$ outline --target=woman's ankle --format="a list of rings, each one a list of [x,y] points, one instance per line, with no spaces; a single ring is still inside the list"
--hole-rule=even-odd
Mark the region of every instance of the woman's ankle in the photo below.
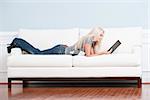
[[[11,45],[7,47],[7,52],[10,53],[11,53],[11,49],[12,49]]]

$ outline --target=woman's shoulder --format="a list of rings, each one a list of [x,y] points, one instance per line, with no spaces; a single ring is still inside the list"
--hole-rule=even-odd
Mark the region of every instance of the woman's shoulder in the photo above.
[[[93,40],[93,38],[92,37],[89,37],[85,38],[84,42],[90,44],[92,44]]]

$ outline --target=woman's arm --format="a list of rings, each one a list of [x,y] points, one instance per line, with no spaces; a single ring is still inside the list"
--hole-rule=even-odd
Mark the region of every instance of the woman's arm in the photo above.
[[[111,53],[106,51],[105,53],[105,51],[97,53],[98,52],[95,52],[93,47],[89,44],[85,44],[84,47],[85,51],[85,55],[88,57],[101,55],[108,54],[109,54]]]

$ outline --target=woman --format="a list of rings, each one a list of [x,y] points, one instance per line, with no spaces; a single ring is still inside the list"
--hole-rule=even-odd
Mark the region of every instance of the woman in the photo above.
[[[98,49],[102,40],[104,35],[104,31],[103,29],[99,27],[96,27],[94,28],[86,35],[80,38],[77,42],[77,43],[72,46],[68,48],[66,48],[66,54],[71,51],[74,51],[75,54],[77,54],[81,51],[83,51],[85,54],[85,56],[94,56],[106,54],[110,54],[111,51],[107,52],[108,51],[98,52],[97,48]]]
[[[54,46],[55,47],[45,50],[41,51],[38,49],[34,47],[30,44],[24,40],[19,38],[15,38],[8,48],[8,52],[10,53],[12,48],[21,48],[22,51],[25,51],[30,54],[62,54],[75,55],[79,54],[80,51],[83,51],[87,57],[101,55],[106,54],[110,54],[110,50],[108,53],[107,51],[99,52],[97,50],[100,44],[102,39],[103,39],[104,34],[104,30],[103,29],[99,27],[96,27],[92,29],[91,32],[90,32],[86,35],[82,37],[72,46],[62,45],[62,44]]]

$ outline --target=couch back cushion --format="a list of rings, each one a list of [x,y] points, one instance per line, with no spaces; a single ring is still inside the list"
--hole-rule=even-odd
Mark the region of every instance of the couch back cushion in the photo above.
[[[131,27],[129,28],[103,28],[105,32],[104,37],[101,43],[99,51],[105,51],[109,49],[117,40],[120,40],[122,44],[113,52],[116,53],[132,53],[133,47],[134,46],[142,45],[141,44],[141,38],[142,28],[140,27]],[[80,37],[90,32],[91,29],[80,29]]]
[[[41,50],[47,49],[52,47],[58,44],[64,44],[69,46],[72,45],[78,40],[79,36],[79,30],[78,28],[74,28],[72,29],[51,29],[43,30],[27,29],[20,29],[18,37],[24,39],[34,46],[35,47],[40,49]]]

